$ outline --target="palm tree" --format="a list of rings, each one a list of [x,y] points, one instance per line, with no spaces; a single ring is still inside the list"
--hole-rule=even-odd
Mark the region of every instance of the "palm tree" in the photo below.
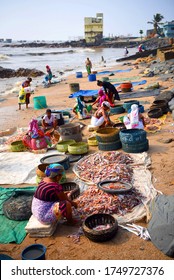
[[[159,34],[160,36],[160,26],[158,26],[164,24],[160,22],[162,21],[161,20],[164,18],[163,15],[162,15],[158,13],[154,15],[153,16],[153,20],[146,23],[153,24],[155,34]]]
[[[140,30],[139,32],[141,36],[141,40],[142,42],[142,38],[143,30]]]

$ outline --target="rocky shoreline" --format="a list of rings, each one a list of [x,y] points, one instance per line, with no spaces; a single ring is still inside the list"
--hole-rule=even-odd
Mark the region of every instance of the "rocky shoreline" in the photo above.
[[[59,43],[54,42],[50,43],[42,42],[31,42],[12,44],[6,44],[1,47],[13,47],[18,48],[16,47],[31,48],[37,48],[41,47],[52,48],[70,48],[68,47],[76,48],[80,47],[81,48],[90,48],[88,47],[97,48],[122,48],[126,46],[126,47],[130,48],[137,47],[141,42],[145,45],[147,49],[151,49],[165,46],[169,44],[169,39],[167,38],[154,38],[144,41],[140,41],[139,39],[135,40],[122,40],[120,39],[108,41],[104,40],[99,41],[99,42],[87,44],[85,40],[72,41],[68,41]]]
[[[0,78],[4,78],[21,77],[25,77],[29,76],[32,77],[36,77],[44,75],[44,72],[41,71],[36,69],[20,68],[16,70],[13,69],[0,67]]]

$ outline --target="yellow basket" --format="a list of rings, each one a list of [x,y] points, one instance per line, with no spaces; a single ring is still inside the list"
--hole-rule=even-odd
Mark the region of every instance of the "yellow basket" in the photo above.
[[[91,146],[98,146],[98,142],[95,136],[91,136],[93,137],[89,137],[88,140],[88,145]]]

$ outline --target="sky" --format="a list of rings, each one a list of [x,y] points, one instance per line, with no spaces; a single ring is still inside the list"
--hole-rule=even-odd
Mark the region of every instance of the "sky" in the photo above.
[[[84,37],[84,17],[95,17],[97,13],[104,13],[104,36],[112,35],[116,36],[125,35],[138,36],[141,28],[146,35],[146,30],[152,28],[152,25],[146,23],[152,20],[154,14],[159,13],[164,16],[163,22],[174,20],[174,0],[147,0],[143,1],[139,0],[0,0],[0,38],[11,38],[14,40],[53,40],[57,41],[62,40],[70,40],[77,39],[78,36]]]

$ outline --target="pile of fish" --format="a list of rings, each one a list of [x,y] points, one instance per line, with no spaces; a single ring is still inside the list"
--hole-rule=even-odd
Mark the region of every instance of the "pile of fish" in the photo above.
[[[79,161],[76,166],[76,173],[82,180],[94,183],[95,184],[101,181],[106,180],[112,180],[123,181],[129,183],[132,181],[133,171],[132,167],[129,166],[129,164],[133,163],[133,159],[127,154],[115,151],[110,151],[112,152],[102,152],[104,153],[99,152],[91,155],[84,159]]]
[[[113,195],[111,194],[106,193],[99,189],[95,186],[89,186],[89,188],[85,191],[75,200],[77,203],[78,207],[76,210],[79,216],[83,219],[87,217],[89,215],[101,213],[111,214],[124,215],[129,212],[131,212],[134,207],[142,203],[142,199],[143,197],[138,191],[133,188],[128,192],[124,194]]]
[[[13,136],[9,137],[5,144],[9,145],[13,142],[22,140],[23,138],[26,134],[26,132],[20,132],[20,133]]]
[[[111,225],[109,224],[105,224],[107,225],[98,225],[93,228],[93,230],[98,231],[107,230],[105,229],[110,229],[111,227]]]
[[[162,121],[158,119],[146,117],[145,116],[144,121],[147,126],[148,124],[151,125],[161,125],[162,123]]]

